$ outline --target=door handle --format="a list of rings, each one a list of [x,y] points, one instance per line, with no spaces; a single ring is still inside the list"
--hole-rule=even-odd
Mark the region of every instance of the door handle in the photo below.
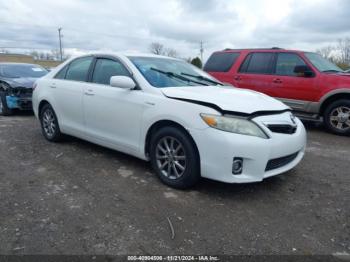
[[[241,76],[234,76],[234,80],[238,81],[242,80]]]
[[[280,84],[284,82],[280,79],[277,78],[273,80],[273,84],[274,83]]]
[[[50,88],[56,88],[56,84],[52,84],[51,83]]]

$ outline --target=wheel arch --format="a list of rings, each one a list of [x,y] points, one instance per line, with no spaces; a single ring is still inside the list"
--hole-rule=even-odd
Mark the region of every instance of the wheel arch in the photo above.
[[[41,112],[42,109],[44,105],[48,104],[52,106],[47,100],[44,99],[40,101],[38,108],[38,116],[40,116]]]
[[[335,93],[331,94],[325,98],[324,99],[321,104],[320,110],[319,113],[322,117],[325,112],[325,111],[330,104],[338,100],[344,99],[346,100],[350,100],[350,88],[349,90],[343,91],[342,91]]]
[[[187,134],[191,140],[197,153],[199,160],[199,164],[200,162],[200,156],[199,152],[198,147],[192,136],[188,130],[182,125],[175,121],[171,120],[167,120],[163,119],[165,120],[159,120],[152,124],[148,129],[145,138],[145,142],[144,151],[147,158],[149,155],[151,138],[155,131],[163,127],[173,127],[177,128],[181,130]]]

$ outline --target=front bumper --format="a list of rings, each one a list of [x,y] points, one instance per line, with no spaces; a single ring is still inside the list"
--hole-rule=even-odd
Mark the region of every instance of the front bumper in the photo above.
[[[297,128],[295,134],[287,134],[271,133],[268,129],[264,130],[269,134],[270,139],[265,139],[221,131],[209,127],[203,130],[189,130],[199,150],[201,166],[201,176],[219,181],[230,183],[240,183],[259,182],[266,178],[283,173],[293,168],[300,162],[304,155],[306,140],[306,132],[304,127],[300,120],[296,118]],[[234,158],[239,158],[243,159],[243,169],[241,174],[237,175],[233,175],[232,168]]]
[[[6,96],[6,100],[8,108],[13,109],[28,110],[32,110],[32,98],[28,96],[14,96],[10,95],[12,96]]]

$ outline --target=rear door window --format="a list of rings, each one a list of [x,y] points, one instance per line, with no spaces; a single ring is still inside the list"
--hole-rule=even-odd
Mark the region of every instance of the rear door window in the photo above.
[[[89,70],[93,57],[83,57],[75,60],[71,62],[68,69],[66,73],[65,79],[68,80],[79,81],[83,81],[83,82],[87,81],[88,77]]]
[[[236,53],[231,53],[225,52],[227,53],[222,52],[224,53],[215,53],[211,55],[206,64],[205,63],[204,71],[211,72],[228,72],[239,57],[240,53],[234,52]]]
[[[252,53],[247,56],[241,67],[239,71],[240,73],[261,74],[272,74],[274,73],[274,69],[275,53],[261,52],[257,53]]]
[[[306,66],[306,64],[303,59],[300,58],[297,54],[289,53],[279,53],[278,56],[276,64],[276,75],[287,76],[297,76],[296,72],[295,74],[293,69],[297,66]]]

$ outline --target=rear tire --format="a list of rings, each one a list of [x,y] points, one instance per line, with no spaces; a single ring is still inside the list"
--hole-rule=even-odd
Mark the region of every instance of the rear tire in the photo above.
[[[39,114],[40,124],[41,122],[42,133],[47,140],[51,142],[57,142],[61,141],[63,136],[60,130],[59,125],[56,114],[50,104],[45,104],[42,108]]]
[[[0,114],[4,116],[9,116],[13,114],[13,110],[9,108],[8,109],[6,98],[6,92],[2,91],[0,91]]]
[[[200,180],[200,162],[197,149],[191,137],[185,132],[178,128],[169,126],[171,127],[164,127],[154,133],[151,139],[150,156],[152,166],[160,180],[165,184],[171,187],[179,189],[185,189],[193,186]]]
[[[324,113],[324,123],[328,130],[333,133],[339,135],[350,135],[350,100],[344,99],[340,100],[338,100],[330,104],[326,109]]]

